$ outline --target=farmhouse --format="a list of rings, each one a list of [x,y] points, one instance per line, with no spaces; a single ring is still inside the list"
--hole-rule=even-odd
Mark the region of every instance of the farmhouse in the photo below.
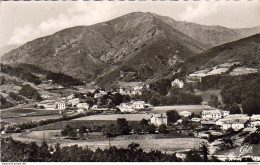
[[[248,120],[237,119],[236,120],[228,121],[223,122],[222,127],[223,130],[227,130],[228,128],[232,128],[237,131],[241,129],[244,129],[245,128],[245,124],[247,121]]]
[[[202,120],[199,118],[195,118],[195,117],[191,119],[191,121],[196,122],[200,122]]]
[[[186,154],[181,152],[177,152],[176,155],[177,158],[185,159],[186,158]]]
[[[79,103],[75,106],[79,109],[84,109],[88,110],[89,108],[89,104],[87,103]]]
[[[187,117],[191,115],[192,113],[188,111],[182,111],[178,114],[180,114],[180,116]]]
[[[234,120],[237,119],[249,120],[251,118],[246,114],[231,114],[226,117],[231,118]]]
[[[247,125],[247,128],[258,129],[260,126],[260,121],[251,121],[253,122],[249,122]]]
[[[119,108],[121,112],[134,112],[135,111],[133,107],[132,108],[132,104],[128,103],[122,103],[117,107]]]
[[[217,124],[216,123],[214,120],[203,120],[205,121],[201,121],[201,125],[207,128],[209,128]]]
[[[70,94],[72,95],[67,96],[67,100],[70,100],[74,98],[74,94]]]
[[[222,112],[219,110],[206,110],[202,111],[202,119],[207,120],[213,119],[214,120],[221,118],[222,118]]]
[[[134,109],[141,110],[139,109],[144,109],[145,102],[143,101],[132,101],[131,104],[132,102],[132,106]]]
[[[107,92],[102,90],[98,90],[100,91],[97,93],[95,93],[94,98],[100,98],[105,95],[107,94]]]
[[[66,106],[65,102],[59,102],[57,103],[56,103],[58,111],[59,110],[65,110],[66,108]]]
[[[233,119],[231,118],[220,118],[222,119],[218,119],[216,122],[216,125],[220,127],[221,129],[224,122],[229,122]]]
[[[260,121],[260,114],[253,114],[250,119],[252,121]]]
[[[183,88],[184,84],[184,82],[182,80],[176,79],[175,80],[171,82],[171,85],[172,87]]]
[[[111,110],[105,106],[93,105],[92,108],[93,110],[98,111],[106,111]]]
[[[73,98],[75,99],[68,100],[68,104],[69,104],[73,107],[74,107],[79,103],[80,99],[78,98]]]
[[[153,114],[151,117],[151,123],[157,126],[159,126],[163,124],[167,125],[167,115],[165,114]]]
[[[145,83],[141,82],[120,82],[118,83],[119,89],[119,93],[124,95],[128,94],[126,95],[131,95],[142,94],[142,91],[145,85]]]

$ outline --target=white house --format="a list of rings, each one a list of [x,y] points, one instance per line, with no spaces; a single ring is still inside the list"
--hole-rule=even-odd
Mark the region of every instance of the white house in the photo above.
[[[56,103],[58,111],[59,110],[65,110],[66,108],[66,106],[65,102],[59,102],[57,103]]]
[[[231,114],[226,117],[228,118],[232,118],[233,120],[238,119],[248,120],[251,118],[246,114]]]
[[[51,96],[44,94],[40,96],[44,99],[50,99],[51,97]]]
[[[202,119],[206,120],[210,120],[211,119],[216,120],[222,118],[222,112],[219,110],[206,110],[202,111]]]
[[[260,114],[253,114],[250,119],[252,120],[250,121],[255,121],[259,120],[260,122]]]
[[[222,117],[226,117],[230,115],[230,111],[222,111]]]
[[[188,111],[182,111],[178,114],[180,114],[180,116],[187,117],[191,115],[192,113]]]
[[[260,128],[260,121],[252,121],[248,123],[247,128],[258,129],[259,126]]]
[[[97,93],[95,93],[94,98],[100,98],[105,95],[107,94],[107,92],[102,90],[98,90],[100,91]]]
[[[165,114],[153,114],[151,117],[151,123],[157,126],[159,126],[163,124],[167,125],[167,115]]]
[[[132,104],[128,103],[122,103],[117,107],[119,108],[121,112],[134,112],[135,110],[132,106]]]
[[[236,131],[241,130],[239,129],[243,129],[245,128],[245,124],[247,120],[235,119],[237,120],[227,121],[223,122],[222,127],[223,130],[227,130],[228,128],[232,128]]]
[[[98,111],[106,111],[110,110],[110,109],[104,106],[94,105],[92,107],[93,110]]]
[[[177,158],[185,159],[186,158],[186,154],[181,152],[177,152],[176,155]]]
[[[70,100],[74,98],[74,94],[70,94],[72,95],[67,96],[67,100]]]
[[[79,109],[84,109],[88,110],[89,108],[89,104],[87,103],[79,103],[75,106]]]
[[[224,122],[228,122],[232,121],[232,118],[220,118],[222,119],[218,119],[216,122],[216,125],[221,127],[222,129],[222,125]]]
[[[78,109],[77,112],[80,113],[84,113],[86,111],[83,109]]]
[[[71,104],[74,108],[80,101],[80,99],[78,98],[73,98],[75,99],[68,100],[68,104]]]
[[[176,123],[179,124],[183,122],[182,118],[181,120],[180,118],[179,121],[178,119]]]
[[[195,118],[195,117],[191,119],[191,121],[196,122],[200,122],[202,120],[199,118]]]
[[[184,86],[184,82],[182,80],[176,79],[175,80],[171,82],[171,86],[179,88],[183,88]]]
[[[145,85],[145,83],[141,82],[120,82],[118,83],[119,89],[119,93],[124,95],[128,94],[126,95],[133,95],[140,94],[138,95],[142,94],[142,91]]]
[[[144,109],[145,107],[145,102],[143,101],[132,101],[131,103],[133,108],[137,110]]]

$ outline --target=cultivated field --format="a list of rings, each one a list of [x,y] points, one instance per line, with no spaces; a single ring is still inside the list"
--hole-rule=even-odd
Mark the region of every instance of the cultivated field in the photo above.
[[[156,106],[150,111],[148,112],[153,113],[164,113],[168,111],[169,110],[174,110],[174,108],[177,112],[186,111],[195,112],[193,113],[197,114],[204,110],[211,110],[215,108],[213,108],[208,106],[200,105],[178,105],[176,106]]]
[[[230,71],[230,75],[234,76],[237,75],[241,75],[245,74],[256,73],[257,71],[257,70],[252,68],[248,68],[238,67],[239,68],[235,68],[231,73]]]
[[[72,120],[78,120],[76,121],[84,120],[82,121],[87,120],[111,120],[109,121],[117,120],[119,118],[124,118],[129,121],[141,121],[143,119],[150,119],[151,115],[149,114],[116,114],[106,115],[98,114],[100,115],[95,115],[87,116],[75,119]]]
[[[196,138],[176,138],[173,136],[171,137],[167,135],[159,135],[153,134],[155,135],[127,135],[115,137],[110,139],[111,143],[111,146],[122,147],[127,147],[130,143],[134,142],[140,144],[140,147],[147,151],[154,150],[169,151],[173,151],[187,149],[191,149],[198,146],[200,141]],[[58,142],[60,142],[61,146],[65,146],[78,145],[83,147],[87,146],[91,149],[95,149],[99,148],[104,149],[109,147],[109,143],[108,139],[99,133],[91,133],[86,140],[70,140],[60,136],[60,130],[48,130],[46,131],[34,131],[30,132],[18,133],[12,135],[13,139],[28,143],[34,141],[38,144],[41,144],[44,138],[49,145],[54,145]]]
[[[41,110],[25,109],[16,109],[12,110],[6,111],[1,112],[0,118],[1,116],[1,122],[10,123],[22,123],[26,122],[35,121],[46,119],[57,118],[61,117],[61,116],[58,111]]]

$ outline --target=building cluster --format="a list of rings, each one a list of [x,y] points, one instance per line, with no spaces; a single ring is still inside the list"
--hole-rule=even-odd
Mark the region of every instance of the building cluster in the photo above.
[[[37,108],[41,109],[50,110],[59,110],[60,112],[64,110],[69,107],[75,108],[79,111],[89,110],[90,107],[88,103],[82,103],[78,97],[77,99],[73,93],[72,95],[66,96],[68,97],[64,97],[54,100],[55,99],[49,100],[45,100],[37,104]]]
[[[123,95],[137,95],[137,94],[141,95],[144,88],[149,88],[149,85],[144,83],[145,82],[120,82],[118,83],[118,87],[119,91],[118,92]]]
[[[120,110],[122,112],[129,112],[129,113],[138,111],[143,110],[150,110],[154,107],[150,104],[146,103],[143,101],[132,101],[128,103],[122,103],[118,106],[117,106]]]
[[[196,118],[198,117],[191,118],[191,121],[198,122],[200,122],[202,126],[210,128],[214,128],[221,129],[224,131],[229,129],[230,128],[234,129],[236,131],[243,129],[243,131],[247,131],[249,132],[256,131],[259,126],[260,128],[260,115],[256,115],[249,116],[246,114],[229,114],[229,111],[225,111],[217,109],[213,110],[205,110],[201,112],[201,118]],[[191,116],[192,113],[188,111],[182,111],[181,113],[180,111],[180,116],[187,117]],[[179,120],[178,123],[182,123],[182,120]]]

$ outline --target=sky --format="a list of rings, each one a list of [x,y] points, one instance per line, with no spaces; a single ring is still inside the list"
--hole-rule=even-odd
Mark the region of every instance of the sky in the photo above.
[[[52,34],[62,29],[79,25],[89,25],[110,20],[128,13],[140,11],[143,12],[152,12],[164,16],[169,16],[174,19],[180,21],[184,21],[207,25],[217,25],[232,28],[243,28],[260,26],[260,0],[256,0],[248,1],[244,0],[238,1],[226,1],[222,0],[218,1],[204,1],[199,1],[48,1],[44,2],[40,1],[23,2],[19,1],[14,2],[10,1],[0,1],[0,47],[4,47],[10,45],[20,45],[37,38]]]

